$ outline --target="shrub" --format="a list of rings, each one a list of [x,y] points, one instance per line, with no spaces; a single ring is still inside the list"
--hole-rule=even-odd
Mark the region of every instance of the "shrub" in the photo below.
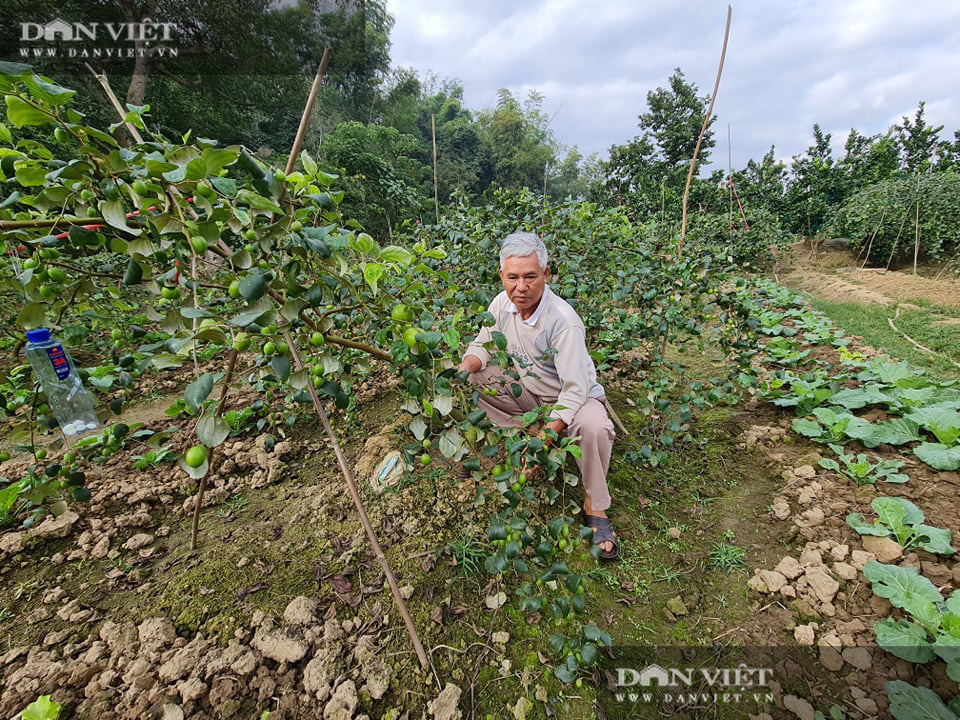
[[[824,228],[824,233],[851,238],[854,248],[869,247],[869,261],[885,265],[891,258],[894,264],[912,260],[917,227],[917,202],[919,202],[920,259],[927,261],[949,260],[957,254],[960,231],[960,175],[952,172],[885,180],[870,186],[852,196],[830,217]]]

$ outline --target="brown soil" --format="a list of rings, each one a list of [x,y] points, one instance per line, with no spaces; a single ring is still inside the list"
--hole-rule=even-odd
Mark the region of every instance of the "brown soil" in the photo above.
[[[326,443],[308,421],[268,452],[262,434],[253,431],[228,441],[216,462],[206,498],[200,552],[188,550],[194,484],[176,466],[131,470],[132,447],[103,463],[89,481],[93,501],[49,524],[39,536],[0,533],[0,717],[12,716],[42,692],[65,704],[65,718],[258,717],[269,708],[272,718],[419,718],[457,695],[462,717],[590,718],[604,683],[599,672],[579,691],[557,685],[546,639],[554,629],[546,613],[519,613],[511,585],[459,567],[449,553],[431,552],[467,537],[484,538],[492,505],[473,507],[474,480],[461,481],[440,457],[377,497],[360,478],[373,522],[435,666],[436,676],[421,672]],[[625,551],[621,564],[594,569],[587,614],[612,635],[616,646],[778,647],[768,713],[781,719],[794,694],[825,714],[837,704],[859,717],[888,720],[882,682],[898,677],[954,695],[958,689],[937,664],[913,667],[875,649],[873,623],[892,611],[876,599],[859,570],[844,567],[864,543],[843,521],[849,512],[870,513],[869,502],[878,493],[907,496],[927,513],[927,522],[960,533],[960,475],[930,471],[911,455],[871,452],[905,460],[909,484],[858,487],[816,465],[823,447],[794,436],[789,429],[793,413],[753,399],[734,409],[705,412],[691,430],[695,437],[655,470],[637,468],[630,438],[618,438],[610,473],[614,520]],[[362,402],[355,424],[336,420],[354,465],[367,467],[385,448],[406,442],[396,398],[382,373],[357,389]],[[753,570],[772,570],[786,557],[808,562],[839,584],[834,598],[824,603],[798,580],[794,597],[747,588]],[[960,586],[960,561],[918,552],[899,560],[936,576],[945,593]],[[628,426],[642,422],[632,402],[642,387],[626,371],[610,386],[612,402]],[[175,422],[162,412],[176,395],[129,410],[122,418],[159,430]],[[745,567],[710,565],[720,543],[742,550]],[[692,377],[704,378],[722,367],[722,358],[686,357]],[[677,708],[674,717],[741,718],[740,708],[714,708],[707,715]],[[190,443],[192,420],[182,420],[172,442],[179,450]],[[836,349],[818,346],[808,362],[837,363]],[[21,455],[2,465],[4,477],[18,477],[26,462]],[[159,392],[183,386],[187,370],[156,383]],[[494,610],[484,604],[502,590],[509,600]],[[231,401],[238,409],[254,400],[249,390]],[[519,715],[512,710],[525,698],[538,701]],[[808,630],[817,645],[797,647]],[[839,662],[824,645],[840,645]],[[582,491],[563,488],[575,500]]]
[[[921,274],[913,275],[912,268],[887,271],[882,268],[861,268],[853,252],[842,250],[823,251],[813,256],[807,247],[796,247],[782,259],[778,270],[780,278],[792,287],[798,287],[830,300],[868,304],[887,304],[923,300],[937,305],[960,307],[960,279],[946,273],[939,275],[928,268],[921,268]]]

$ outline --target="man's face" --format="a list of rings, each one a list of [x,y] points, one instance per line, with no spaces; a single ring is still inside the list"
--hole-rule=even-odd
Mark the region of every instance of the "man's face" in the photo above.
[[[504,260],[503,266],[500,270],[500,277],[508,297],[520,311],[530,310],[536,307],[542,297],[549,274],[549,268],[541,270],[536,254],[523,257],[512,256]]]

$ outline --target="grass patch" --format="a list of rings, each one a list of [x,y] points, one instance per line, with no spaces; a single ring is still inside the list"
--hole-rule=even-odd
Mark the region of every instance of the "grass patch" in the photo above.
[[[888,318],[895,317],[896,305],[863,305],[856,303],[837,302],[807,295],[812,306],[829,317],[833,322],[850,334],[861,337],[865,343],[886,353],[895,359],[902,359],[935,375],[951,378],[960,379],[960,369],[947,360],[960,361],[957,350],[960,345],[960,325],[932,325],[936,322],[960,316],[960,309],[928,305],[917,310],[901,309],[900,317],[895,319],[896,326],[919,343],[941,355],[931,355],[920,351],[889,325]]]

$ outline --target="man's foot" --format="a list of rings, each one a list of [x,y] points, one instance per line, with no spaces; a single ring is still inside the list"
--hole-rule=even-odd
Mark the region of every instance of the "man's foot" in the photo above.
[[[601,557],[605,559],[616,559],[619,555],[619,549],[616,536],[612,529],[612,524],[607,517],[605,511],[594,509],[589,495],[585,495],[583,512],[587,526],[595,528],[593,545],[599,545],[601,552]],[[598,531],[590,518],[600,518],[600,523],[606,526],[605,530]]]
[[[600,549],[599,558],[605,561],[611,561],[619,559],[620,551],[618,540],[612,526],[612,521],[604,515],[603,516],[591,515],[585,513],[585,518],[588,526],[594,529],[593,544]]]

